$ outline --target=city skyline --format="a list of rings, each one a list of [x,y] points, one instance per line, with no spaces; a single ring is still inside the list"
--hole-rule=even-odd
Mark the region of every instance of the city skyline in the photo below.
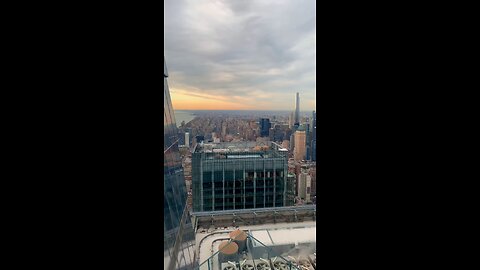
[[[315,12],[315,1],[310,0],[300,1],[244,1],[240,2],[230,1],[174,1],[168,0],[164,2],[165,8],[165,57],[169,64],[170,88],[174,110],[252,110],[260,108],[264,110],[295,110],[295,94],[299,91],[302,101],[302,111],[316,111],[315,96],[316,87],[315,62],[316,47]]]

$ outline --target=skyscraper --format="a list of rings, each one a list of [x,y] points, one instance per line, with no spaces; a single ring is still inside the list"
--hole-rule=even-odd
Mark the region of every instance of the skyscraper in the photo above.
[[[192,155],[192,180],[193,206],[194,212],[215,211],[256,208],[292,206],[293,201],[293,183],[288,181],[287,177],[288,165],[288,151],[277,144],[271,142],[270,146],[253,142],[245,143],[228,143],[196,145]]]
[[[312,139],[311,126],[308,117],[303,125],[305,129],[306,133],[306,155],[305,160],[311,160],[311,143]]]
[[[312,179],[311,175],[308,174],[306,170],[302,169],[302,170],[299,176],[298,187],[298,195],[299,197],[307,202],[311,202],[312,183]]]
[[[296,96],[296,102],[295,111],[294,126],[295,124],[298,128],[298,126],[300,123],[300,107],[299,94],[297,91]]]
[[[294,152],[295,144],[295,132],[292,132],[290,136],[290,144],[289,148],[291,152]]]
[[[295,138],[294,149],[294,157],[295,161],[300,161],[305,159],[306,143],[306,135],[304,130],[297,130],[295,133],[294,140]]]
[[[193,227],[190,220],[186,206],[187,195],[182,165],[178,147],[178,132],[167,81],[168,74],[165,61],[164,64],[164,176],[163,180],[164,194],[164,269],[185,269],[193,267],[193,251],[190,244],[194,242],[194,236]]]
[[[221,125],[221,129],[222,129],[221,133],[222,139],[225,139],[225,137],[227,134],[227,121],[223,121]]]
[[[259,122],[260,126],[260,136],[263,137],[267,137],[269,136],[269,132],[271,127],[271,124],[268,118],[261,118]]]
[[[312,161],[316,161],[316,140],[313,140],[312,143]]]
[[[316,113],[314,110],[312,113],[311,129],[312,133],[311,141],[311,145],[310,149],[311,153],[311,159],[312,161],[316,161],[316,122]]]
[[[314,111],[312,111],[312,116],[310,120],[310,126],[312,129],[315,124],[316,122],[316,112]]]

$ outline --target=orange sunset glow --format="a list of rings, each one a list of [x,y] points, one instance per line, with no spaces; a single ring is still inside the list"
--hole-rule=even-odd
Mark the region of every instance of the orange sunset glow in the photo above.
[[[240,104],[232,102],[216,97],[215,98],[207,96],[204,97],[188,95],[181,92],[172,90],[171,93],[172,103],[174,110],[244,110],[253,109],[253,106],[249,106],[246,104]]]

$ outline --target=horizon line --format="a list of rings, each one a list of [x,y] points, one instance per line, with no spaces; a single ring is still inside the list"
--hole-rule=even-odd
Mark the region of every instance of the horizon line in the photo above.
[[[258,110],[240,109],[233,110],[225,109],[174,109],[174,111],[211,111],[283,111],[287,112],[294,111],[296,110]],[[307,110],[307,112],[315,111],[317,110]],[[300,110],[301,112],[305,112],[305,110]]]

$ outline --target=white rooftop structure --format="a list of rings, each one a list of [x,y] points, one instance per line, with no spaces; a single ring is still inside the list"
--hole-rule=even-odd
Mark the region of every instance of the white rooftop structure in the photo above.
[[[262,243],[267,246],[271,246],[289,244],[314,243],[316,238],[316,227],[314,223],[311,227],[295,228],[291,228],[291,223],[289,227],[288,227],[271,230],[266,229],[264,230],[250,231],[250,234]]]
[[[246,263],[256,264],[261,261],[268,261],[273,267],[275,259],[277,264],[281,262],[293,264],[292,269],[309,269],[294,264],[298,261],[316,257],[316,218],[314,205],[305,207],[287,207],[266,209],[262,213],[261,209],[251,209],[224,211],[223,215],[217,211],[211,212],[194,213],[196,221],[196,247],[195,247],[197,262],[201,269],[222,270],[224,266]],[[228,262],[222,259],[218,250],[220,243],[229,239],[229,234],[238,229],[247,232],[247,250],[239,252],[235,260]],[[262,220],[259,224],[252,224],[244,214],[249,210],[255,216]],[[244,221],[236,226],[227,224],[230,217]],[[285,219],[275,222],[269,214],[276,213]],[[310,259],[312,265],[317,262]]]

